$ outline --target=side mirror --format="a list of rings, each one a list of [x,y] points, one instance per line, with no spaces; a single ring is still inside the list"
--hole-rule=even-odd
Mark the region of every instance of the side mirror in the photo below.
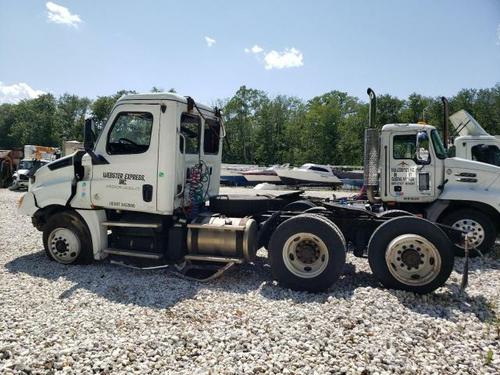
[[[431,162],[429,144],[429,139],[428,135],[426,131],[418,131],[416,138],[416,150],[415,154],[416,160],[418,164],[428,164]]]
[[[84,148],[86,152],[90,155],[93,165],[106,164],[110,164],[104,157],[95,154],[93,150],[96,137],[94,130],[95,122],[93,118],[86,118],[84,125]]]
[[[92,118],[87,118],[86,120],[85,118],[84,129],[84,147],[85,151],[90,152],[88,151],[93,151],[95,139],[94,126],[94,119]]]

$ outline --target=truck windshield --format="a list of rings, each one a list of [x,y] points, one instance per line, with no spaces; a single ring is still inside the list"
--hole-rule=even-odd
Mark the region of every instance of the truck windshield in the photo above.
[[[19,164],[19,169],[29,169],[33,167],[33,161],[29,160],[22,160]]]
[[[431,137],[434,148],[436,155],[439,159],[444,159],[447,157],[447,153],[444,147],[443,143],[437,130],[435,130],[435,129],[431,131]]]

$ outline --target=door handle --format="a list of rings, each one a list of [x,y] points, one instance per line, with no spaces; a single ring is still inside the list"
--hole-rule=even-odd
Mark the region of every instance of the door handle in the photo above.
[[[149,184],[144,184],[142,187],[142,192],[143,200],[146,202],[150,202],[152,201],[153,191],[153,186]]]

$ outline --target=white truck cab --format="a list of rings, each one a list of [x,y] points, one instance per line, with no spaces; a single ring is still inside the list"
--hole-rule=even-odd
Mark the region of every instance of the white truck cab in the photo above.
[[[367,146],[365,150],[365,178],[368,189],[368,197],[373,203],[380,202],[388,209],[397,208],[418,214],[433,221],[438,222],[460,229],[473,230],[474,238],[472,245],[484,253],[491,251],[500,228],[500,166],[462,157],[449,157],[437,129],[433,126],[425,124],[388,124],[383,126],[380,132],[374,129],[374,121],[370,120],[371,125],[367,132]],[[373,93],[370,103],[372,107],[370,113],[373,120],[376,101]],[[482,143],[486,137],[495,139],[495,137],[480,135],[473,135],[481,138]],[[457,248],[457,254],[463,254],[463,248]],[[379,196],[374,196],[375,187]],[[369,161],[377,160],[376,164]],[[460,141],[460,136],[454,142]]]
[[[185,188],[186,170],[203,160],[205,173],[210,177],[201,182],[208,196],[217,195],[219,188],[219,174],[221,159],[221,125],[211,108],[200,105],[188,111],[188,99],[171,93],[132,95],[122,96],[112,110],[108,120],[95,144],[93,155],[82,152],[62,158],[39,170],[31,184],[30,194],[35,195],[42,206],[53,204],[69,205],[78,209],[96,208],[145,212],[157,214],[171,215],[175,209],[180,207],[182,201],[188,199],[189,192]],[[82,159],[77,182],[72,170],[64,168],[71,165],[74,157]]]

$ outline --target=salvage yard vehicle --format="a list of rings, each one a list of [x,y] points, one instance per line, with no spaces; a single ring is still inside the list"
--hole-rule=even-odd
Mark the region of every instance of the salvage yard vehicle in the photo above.
[[[500,229],[500,167],[475,160],[466,160],[457,145],[457,154],[463,157],[448,157],[446,147],[448,143],[448,118],[446,100],[444,114],[444,144],[436,127],[425,124],[385,124],[380,131],[375,127],[376,97],[372,89],[367,89],[370,100],[370,114],[369,127],[365,132],[365,183],[368,199],[371,204],[380,204],[385,210],[400,209],[417,214],[431,221],[443,224],[461,230],[471,232],[471,256],[491,251]],[[460,256],[464,256],[464,243],[456,243],[454,252]],[[454,144],[462,143],[463,137],[457,137]],[[484,136],[480,143],[493,138]],[[473,129],[477,130],[478,123]]]
[[[23,154],[23,150],[0,150],[0,188],[5,188],[9,186],[12,182],[12,176],[13,172],[17,169]]]
[[[34,173],[40,168],[45,165],[51,161],[45,160],[40,160],[32,159],[34,160],[27,159],[23,159],[19,164],[18,169],[13,173],[12,178],[12,183],[9,187],[10,191],[11,190],[27,189],[29,184],[29,178],[30,174]]]
[[[52,147],[33,145],[24,145],[24,157],[19,164],[18,168],[12,175],[12,183],[9,187],[10,190],[16,190],[29,188],[28,187],[29,176],[34,173],[42,166],[56,159],[59,154],[59,149]]]
[[[304,200],[300,191],[283,193],[276,196],[219,195],[222,143],[225,133],[220,110],[196,103],[192,98],[169,93],[125,95],[119,99],[99,137],[95,137],[92,118],[85,121],[84,142],[85,150],[55,161],[39,169],[30,179],[29,191],[20,199],[19,208],[22,213],[31,216],[34,226],[43,233],[43,242],[48,258],[64,264],[87,263],[109,257],[129,264],[146,260],[161,266],[174,266],[182,272],[192,267],[216,266],[224,270],[232,265],[253,261],[260,246],[267,247],[272,274],[280,285],[298,290],[319,291],[327,289],[340,277],[346,260],[346,250],[353,248],[355,255],[368,257],[372,272],[384,286],[422,293],[431,292],[445,283],[452,270],[454,261],[453,244],[461,241],[462,231],[439,225],[407,213],[403,217],[397,212],[384,213],[327,200]],[[415,194],[421,190],[414,187]]]
[[[477,121],[466,110],[460,110],[449,117],[454,127],[456,135],[453,142],[453,152],[456,157],[478,161],[498,166],[500,167],[500,137],[491,135],[485,131]]]

